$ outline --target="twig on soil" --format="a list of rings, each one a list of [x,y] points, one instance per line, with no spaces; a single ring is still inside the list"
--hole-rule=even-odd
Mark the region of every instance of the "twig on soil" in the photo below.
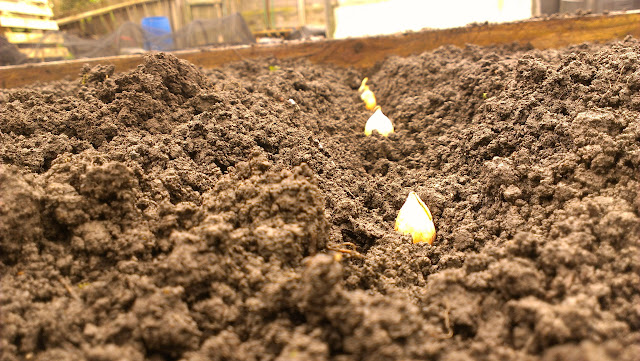
[[[535,338],[535,334],[531,334],[525,343],[522,349],[523,350],[526,352],[532,352],[534,351],[530,348],[533,344]]]
[[[327,249],[345,254],[347,254],[351,257],[363,259],[366,257],[360,253],[356,250],[357,246],[354,243],[350,242],[345,242],[341,244],[346,247],[347,246],[351,247],[349,248],[342,248],[331,246],[327,246]]]
[[[80,298],[75,292],[67,280],[61,276],[59,276],[59,281],[64,287],[70,295],[71,297],[77,301],[80,301]]]
[[[355,198],[355,197],[349,190],[345,188],[346,193],[350,195],[354,200]]]
[[[331,158],[331,156],[329,152],[325,149],[323,145],[320,141],[319,139],[310,137],[315,144],[318,149],[326,156],[330,158]]]
[[[445,329],[447,330],[447,334],[438,334],[432,333],[431,336],[438,339],[448,339],[452,338],[453,334],[453,329],[451,328],[449,315],[450,313],[451,308],[449,302],[445,300],[445,307],[444,316],[443,314]]]

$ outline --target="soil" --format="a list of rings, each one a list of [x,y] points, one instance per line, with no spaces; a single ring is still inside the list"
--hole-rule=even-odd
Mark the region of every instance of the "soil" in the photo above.
[[[393,57],[366,71],[268,59],[241,62],[218,70],[203,70],[167,54],[150,55],[136,70],[116,75],[108,65],[86,70],[75,80],[0,91],[0,312],[2,360],[281,360],[638,360],[640,342],[640,42],[631,38],[603,45],[583,44],[557,50],[536,51],[522,46],[445,48],[406,58]],[[438,234],[434,244],[412,244],[410,236],[394,232],[395,217],[410,191],[416,191],[431,209]],[[356,91],[364,76],[397,131],[388,137],[362,134],[369,115]]]

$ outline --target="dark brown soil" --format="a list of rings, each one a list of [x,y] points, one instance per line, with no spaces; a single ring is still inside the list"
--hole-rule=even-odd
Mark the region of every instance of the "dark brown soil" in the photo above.
[[[88,69],[75,81],[0,91],[0,288],[1,360],[282,360],[636,360],[640,352],[640,43],[630,37],[618,43],[542,51],[513,47],[460,49],[449,47],[409,58],[391,58],[366,72],[295,62],[260,61],[238,63],[221,70],[203,71],[168,54],[151,55],[136,70],[116,75],[109,66]],[[434,245],[418,244],[393,231],[395,216],[410,191],[416,191],[431,209],[438,233]],[[397,131],[388,138],[363,135],[368,114],[356,95],[361,77],[369,75],[371,87]],[[352,241],[360,254],[338,253],[330,249],[345,248]]]

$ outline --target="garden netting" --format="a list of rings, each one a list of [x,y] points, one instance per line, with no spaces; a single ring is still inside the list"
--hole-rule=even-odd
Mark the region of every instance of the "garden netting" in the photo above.
[[[122,55],[140,53],[150,50],[170,51],[209,46],[250,44],[255,43],[255,39],[241,15],[237,13],[232,15],[216,19],[204,19],[194,20],[180,29],[164,35],[155,35],[143,29],[139,23],[125,22],[113,33],[98,39],[86,39],[70,34],[64,34],[64,46],[68,48],[75,58],[85,58]]]

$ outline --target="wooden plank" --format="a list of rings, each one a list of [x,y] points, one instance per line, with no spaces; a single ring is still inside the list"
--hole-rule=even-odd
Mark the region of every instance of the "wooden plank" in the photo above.
[[[134,7],[136,11],[137,17],[138,18],[137,23],[140,24],[142,19],[146,16],[147,16],[145,13],[143,8],[142,5],[138,4],[139,5],[135,5]]]
[[[3,34],[7,39],[10,43],[19,44],[64,44],[64,38],[62,34],[58,33],[26,33],[12,32],[8,31]]]
[[[113,32],[112,24],[109,20],[108,22],[106,18],[108,16],[107,13],[105,13],[98,16],[98,17],[105,31],[103,32],[107,34]]]
[[[148,3],[145,2],[141,3],[141,4],[143,11],[144,16],[149,16],[151,15],[147,6],[147,4]]]
[[[63,47],[42,47],[40,48],[19,48],[19,51],[24,54],[29,58],[44,59],[65,58],[69,56],[70,54],[67,48]]]
[[[125,9],[127,17],[127,21],[134,22],[138,22],[134,20],[133,15],[131,11],[131,7],[127,7],[123,8]]]
[[[0,16],[0,27],[7,28],[21,28],[30,29],[53,30],[59,30],[58,26],[56,22],[52,20],[34,19],[29,19],[14,17]]]
[[[53,13],[51,8],[47,6],[45,7],[26,3],[18,2],[0,1],[0,12],[7,12],[19,14],[24,14],[36,16],[53,17]]]
[[[279,29],[261,30],[252,32],[253,35],[258,38],[261,37],[277,37],[284,38],[290,34],[293,30],[294,29],[288,28],[283,28]]]
[[[510,43],[516,42],[529,43],[539,49],[564,47],[571,44],[593,41],[599,42],[622,38],[629,34],[640,38],[640,11],[605,15],[590,15],[581,17],[526,21],[513,23],[495,24],[364,38],[356,38],[307,42],[232,47],[204,50],[178,51],[175,55],[204,68],[215,68],[229,63],[247,59],[274,58],[286,59],[305,58],[315,63],[332,64],[345,67],[368,68],[387,57],[392,55],[403,56],[417,54],[445,45],[463,46],[467,44],[486,45]],[[23,86],[39,81],[46,82],[66,78],[77,78],[83,65],[113,64],[119,72],[131,69],[142,63],[142,55],[133,55],[47,63],[0,67],[0,87],[9,88]]]
[[[302,26],[306,25],[306,1],[304,0],[297,0],[297,5],[298,25]]]
[[[143,5],[147,3],[156,2],[160,0],[133,0],[131,1],[125,2],[118,4],[98,9],[85,12],[68,17],[62,18],[56,20],[59,25],[63,25],[74,22],[79,21],[82,19],[96,16],[111,12],[122,8],[140,5],[141,4]]]
[[[168,2],[171,22],[172,28],[175,31],[182,28],[184,25],[181,9],[182,3],[183,0],[176,0]]]
[[[169,20],[172,31],[175,31],[179,29],[174,24],[174,22],[172,18],[172,10],[170,1],[166,0],[162,0],[161,3],[162,15],[166,16]]]
[[[325,28],[326,38],[330,39],[334,38],[335,28],[336,30],[335,15],[335,11],[333,3],[331,0],[324,0],[325,16]]]
[[[187,4],[190,5],[215,5],[217,6],[221,4],[221,1],[219,0],[187,0]]]

